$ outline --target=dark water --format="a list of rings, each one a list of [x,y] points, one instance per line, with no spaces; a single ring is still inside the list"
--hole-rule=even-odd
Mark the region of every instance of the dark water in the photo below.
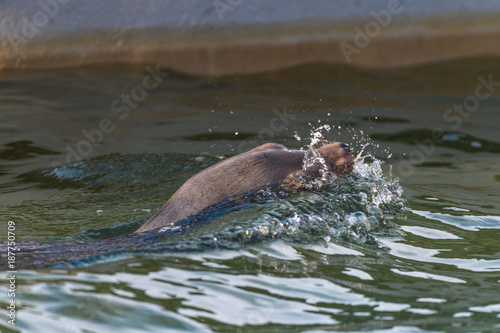
[[[109,255],[72,267],[18,271],[16,282],[16,326],[7,324],[8,284],[3,272],[0,286],[1,332],[154,332],[289,332],[364,331],[387,332],[500,332],[500,168],[500,83],[500,59],[480,58],[405,69],[376,71],[340,66],[311,65],[271,74],[225,78],[193,78],[170,72],[155,89],[146,92],[140,88],[149,71],[145,68],[86,68],[56,72],[2,73],[0,79],[0,239],[7,240],[7,221],[15,222],[16,241],[90,242],[131,233],[159,208],[188,177],[226,157],[272,140],[294,148],[307,147],[315,133],[328,141],[345,141],[358,156],[354,175],[337,183],[328,183],[316,190],[288,196],[262,192],[257,200],[212,216],[209,223],[135,252]],[[131,94],[135,99],[121,101],[121,94]]]

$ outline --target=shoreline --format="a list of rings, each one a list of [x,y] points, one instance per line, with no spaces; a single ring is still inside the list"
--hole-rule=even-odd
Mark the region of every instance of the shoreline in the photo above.
[[[26,19],[4,35],[0,50],[0,71],[35,70],[113,64],[117,63],[135,65],[156,64],[185,74],[214,76],[223,75],[252,74],[278,70],[309,63],[351,64],[357,66],[376,68],[404,67],[447,60],[483,56],[500,56],[500,44],[493,41],[500,39],[500,22],[497,18],[500,11],[500,3],[497,11],[486,12],[480,8],[453,14],[447,13],[418,14],[417,5],[412,3],[389,8],[391,2],[377,1],[378,9],[362,13],[357,17],[322,17],[302,19],[280,20],[271,17],[265,22],[240,22],[237,17],[221,22],[204,18],[197,21],[195,16],[190,24],[174,22],[166,18],[163,26],[137,22],[128,26],[120,22],[103,27],[78,24],[69,28],[63,24],[71,17],[62,18],[65,7],[61,4],[44,26],[37,27]],[[83,6],[86,4],[69,2],[66,6]],[[25,34],[31,23],[32,38]]]

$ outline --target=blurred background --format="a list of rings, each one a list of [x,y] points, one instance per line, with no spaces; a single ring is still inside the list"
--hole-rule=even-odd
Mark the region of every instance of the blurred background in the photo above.
[[[91,259],[72,267],[20,271],[16,327],[0,320],[2,332],[106,332],[119,328],[123,333],[167,330],[175,332],[287,332],[366,331],[383,332],[500,331],[498,292],[500,221],[500,3],[496,1],[420,1],[178,0],[85,0],[0,1],[0,240],[6,240],[7,221],[15,221],[17,241],[61,242],[88,242],[131,233],[159,208],[190,176],[222,159],[267,142],[278,142],[295,149],[307,149],[313,137],[328,141],[345,141],[357,157],[355,174],[337,191],[322,191],[281,198],[215,217],[209,225],[166,242],[161,249]],[[6,284],[0,284],[2,310],[9,302]]]
[[[315,0],[305,3],[299,0],[283,1],[276,0],[264,1],[225,0],[203,1],[116,0],[109,2],[96,1],[46,0],[37,2],[22,0],[16,2],[2,0],[0,69],[43,69],[95,64],[154,64],[184,73],[202,75],[253,74],[291,67],[299,64],[321,62],[360,65],[375,67],[396,67],[482,55],[498,55],[500,46],[495,41],[499,32],[498,14],[499,6],[497,1],[438,1],[327,1]]]

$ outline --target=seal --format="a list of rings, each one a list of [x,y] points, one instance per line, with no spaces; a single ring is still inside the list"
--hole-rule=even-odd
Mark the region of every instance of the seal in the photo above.
[[[300,191],[305,189],[310,182],[322,177],[340,176],[352,172],[354,163],[353,157],[346,143],[335,142],[309,151],[288,149],[283,145],[275,143],[268,143],[222,161],[198,173],[185,182],[159,210],[134,233],[140,233],[171,226],[181,220],[197,214],[228,199],[236,199],[249,192],[267,186],[272,186],[277,184],[287,191]]]

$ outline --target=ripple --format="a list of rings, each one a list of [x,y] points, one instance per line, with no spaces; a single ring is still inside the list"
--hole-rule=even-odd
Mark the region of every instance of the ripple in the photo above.
[[[466,281],[459,279],[441,275],[433,274],[425,272],[420,272],[416,271],[408,272],[393,268],[393,269],[390,270],[398,274],[408,276],[416,277],[420,278],[427,279],[442,281],[453,283],[466,283]]]
[[[33,141],[26,140],[22,140],[8,143],[3,145],[6,149],[0,151],[0,159],[7,160],[19,160],[23,159],[32,158],[38,155],[51,155],[59,154],[61,153],[33,145]]]
[[[477,231],[481,229],[500,229],[500,216],[488,216],[468,215],[464,215],[460,216],[441,213],[436,213],[425,211],[415,210],[411,210],[411,212],[429,219],[437,220],[446,224],[453,225],[464,230]]]
[[[354,276],[362,280],[373,280],[373,277],[369,274],[361,270],[349,267],[341,273],[348,275]]]
[[[424,227],[414,226],[402,226],[401,229],[412,234],[430,239],[460,239],[462,238],[451,233],[445,231],[434,229]]]
[[[430,140],[429,138],[434,138],[436,139],[431,141],[433,145],[456,149],[467,152],[485,152],[496,153],[500,152],[500,144],[496,142],[477,138],[471,135],[465,133],[451,132],[443,132],[440,136],[436,137],[432,130],[424,129],[415,129],[393,134],[381,134],[383,133],[372,134],[372,138],[376,140],[394,142],[399,142],[414,145],[421,144]]]
[[[469,310],[475,312],[479,312],[488,313],[499,312],[500,314],[500,303],[496,304],[493,304],[485,306],[478,306],[470,307]]]
[[[490,260],[482,259],[443,258],[438,257],[439,253],[450,251],[449,249],[427,249],[414,246],[407,244],[391,241],[386,239],[381,241],[390,248],[390,253],[395,256],[402,258],[409,259],[421,262],[436,263],[444,264],[454,266],[461,269],[478,272],[493,272],[500,271],[500,259],[494,259]]]

